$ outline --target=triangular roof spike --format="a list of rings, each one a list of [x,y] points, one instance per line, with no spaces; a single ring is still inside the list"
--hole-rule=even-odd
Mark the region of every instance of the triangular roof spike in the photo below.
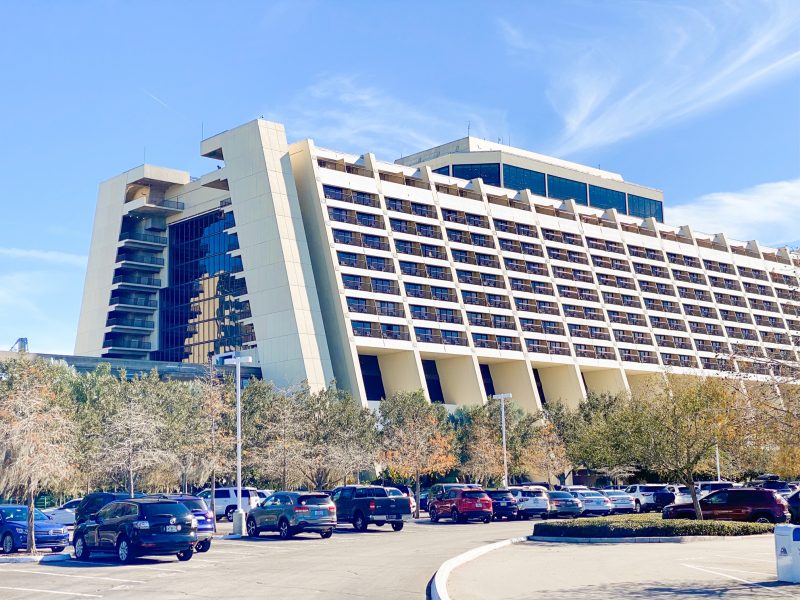
[[[610,208],[605,211],[601,217],[601,219],[613,222],[619,224],[618,212],[616,208]]]
[[[723,246],[730,252],[730,246],[729,246],[727,238],[724,233],[719,233],[714,235],[713,243]]]
[[[653,217],[649,217],[644,219],[643,220],[641,226],[646,229],[654,231],[658,231],[658,227],[656,219]]]
[[[694,239],[694,235],[692,229],[688,224],[683,226],[679,227],[678,236],[690,239]]]
[[[568,199],[563,201],[561,209],[574,214],[578,213],[577,207],[578,205],[574,199]]]
[[[757,240],[751,240],[746,243],[746,249],[751,253],[760,258],[763,258],[761,252],[759,244]]]
[[[367,153],[361,156],[362,161],[363,159],[364,166],[374,172],[378,172],[378,167],[376,158],[374,153]]]

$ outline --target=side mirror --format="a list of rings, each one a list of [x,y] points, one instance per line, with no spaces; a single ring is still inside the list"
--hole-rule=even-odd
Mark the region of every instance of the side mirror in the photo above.
[[[101,517],[100,518],[98,513],[92,513],[89,515],[89,519],[96,522],[96,523],[100,523],[102,522],[102,518]]]

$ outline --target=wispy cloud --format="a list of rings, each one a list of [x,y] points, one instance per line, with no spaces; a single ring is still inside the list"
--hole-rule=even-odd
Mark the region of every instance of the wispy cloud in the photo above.
[[[731,238],[746,241],[755,239],[768,246],[796,245],[798,230],[797,224],[800,220],[800,179],[761,184],[738,192],[718,192],[705,195],[687,203],[666,208],[665,220],[672,225],[689,224],[693,230],[708,233],[724,233]]]
[[[435,97],[406,98],[391,93],[365,81],[360,76],[350,75],[323,75],[313,84],[292,99],[286,108],[266,113],[270,118],[290,124],[289,138],[312,137],[321,145],[356,153],[373,152],[381,159],[389,160],[467,135],[468,123],[472,135],[493,139],[509,131],[503,111],[482,108]]]
[[[25,260],[66,265],[82,268],[86,268],[87,260],[86,256],[56,251],[45,251],[41,250],[0,247],[0,256]]]
[[[700,113],[735,96],[756,88],[800,68],[800,45],[797,40],[800,23],[800,1],[734,0],[721,3],[625,2],[615,5],[616,11],[604,4],[605,22],[615,23],[565,36],[561,26],[552,27],[559,37],[537,28],[526,28],[506,20],[498,20],[498,30],[509,51],[524,58],[530,63],[553,65],[546,91],[552,105],[563,121],[563,130],[552,151],[560,155],[568,155],[590,148],[610,144]]]
[[[162,106],[167,109],[171,110],[171,107],[164,101],[152,93],[145,89],[142,89],[142,92],[154,101]]]

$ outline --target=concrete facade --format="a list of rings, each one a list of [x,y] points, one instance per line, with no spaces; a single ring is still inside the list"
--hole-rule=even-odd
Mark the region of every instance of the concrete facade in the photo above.
[[[163,309],[137,297],[123,309],[145,314],[152,327],[140,328],[108,300],[142,284],[142,268],[156,273],[143,282],[156,292],[169,286],[170,227],[213,210],[234,214],[238,248],[228,253],[242,262],[234,277],[247,289],[235,302],[247,302],[242,350],[254,356],[265,377],[285,386],[307,380],[316,390],[333,379],[367,405],[392,392],[422,388],[430,399],[452,407],[482,403],[490,393],[512,393],[516,402],[533,413],[552,400],[576,404],[590,392],[625,392],[648,376],[668,371],[714,375],[732,371],[769,376],[759,360],[733,359],[740,349],[760,358],[798,359],[792,338],[800,333],[797,298],[799,257],[787,251],[706,234],[600,208],[486,184],[482,179],[466,180],[432,172],[441,165],[497,160],[660,201],[662,193],[624,181],[621,176],[504,146],[460,140],[393,163],[319,148],[309,139],[288,145],[282,125],[257,120],[203,141],[201,155],[221,162],[218,168],[194,181],[185,173],[145,165],[101,184],[76,350],[76,354],[145,357],[158,352]],[[147,264],[131,262],[124,250],[128,244],[154,246]],[[119,224],[131,213],[137,215],[134,236]],[[156,234],[157,240],[133,239],[140,230]]]

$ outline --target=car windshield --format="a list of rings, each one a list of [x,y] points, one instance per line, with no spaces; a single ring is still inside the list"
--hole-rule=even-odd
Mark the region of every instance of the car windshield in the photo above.
[[[607,490],[604,492],[606,496],[624,496],[628,495],[623,492],[614,490]]]
[[[701,484],[701,490],[718,490],[730,488],[732,484],[725,482],[718,482],[720,483],[715,483]]]
[[[546,492],[539,490],[525,490],[521,492],[523,497],[538,498],[544,497],[546,494]]]
[[[679,488],[678,486],[678,493],[683,494],[689,494],[691,493],[688,487],[684,486],[680,486]]]
[[[513,497],[511,493],[507,491],[489,491],[488,496],[494,500],[511,500]]]
[[[24,506],[15,506],[11,507],[4,507],[0,508],[5,520],[12,521],[19,521],[26,522],[28,518],[28,508]],[[36,508],[33,516],[35,521],[45,521],[49,520],[49,517]]]
[[[479,499],[487,498],[488,497],[486,493],[482,491],[473,491],[465,491],[461,494],[464,498]]]
[[[386,488],[387,494],[391,497],[399,497],[404,496],[404,495],[401,490],[394,488]]]
[[[790,490],[788,483],[780,481],[766,481],[763,485],[764,489],[779,490]]]
[[[563,492],[557,491],[555,492],[550,492],[550,494],[549,494],[551,498],[564,499],[572,499],[573,497],[572,495],[567,492]]]
[[[322,494],[314,495],[305,495],[298,497],[297,504],[301,506],[312,505],[326,505],[330,503],[330,497],[326,495]]]
[[[168,503],[166,502],[162,503],[150,503],[142,504],[142,510],[145,517],[151,517],[163,515],[166,515],[178,517],[184,517],[191,516],[187,507],[180,503]]]
[[[601,496],[603,495],[598,492],[592,491],[579,491],[579,493],[585,497],[603,497]]]
[[[183,499],[179,500],[184,506],[190,510],[194,510],[207,511],[208,507],[203,499],[197,498],[199,499]]]

